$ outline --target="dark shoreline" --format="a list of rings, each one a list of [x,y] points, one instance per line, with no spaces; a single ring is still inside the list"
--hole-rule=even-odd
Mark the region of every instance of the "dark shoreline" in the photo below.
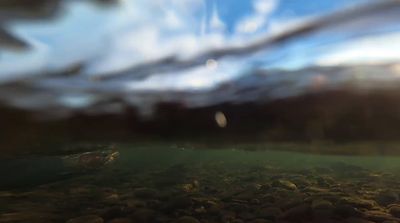
[[[79,112],[68,118],[53,120],[40,120],[35,118],[43,114],[4,107],[0,108],[0,114],[2,126],[0,142],[0,149],[3,155],[38,151],[44,148],[57,147],[61,145],[75,144],[81,142],[96,143],[138,143],[158,141],[163,142],[182,142],[207,145],[242,144],[288,144],[305,145],[310,148],[321,147],[321,153],[325,153],[322,148],[334,145],[362,145],[366,143],[370,145],[375,145],[376,149],[372,149],[372,153],[378,153],[400,154],[400,149],[395,149],[400,143],[400,91],[395,89],[365,92],[352,92],[345,90],[334,90],[304,95],[262,103],[222,104],[200,108],[186,108],[183,104],[173,103],[158,105],[152,119],[142,119],[135,108],[129,107],[121,114],[87,115]],[[227,125],[224,129],[217,125],[214,118],[215,112],[223,112],[227,119]],[[343,151],[351,155],[351,151]],[[356,151],[360,149],[349,149]]]

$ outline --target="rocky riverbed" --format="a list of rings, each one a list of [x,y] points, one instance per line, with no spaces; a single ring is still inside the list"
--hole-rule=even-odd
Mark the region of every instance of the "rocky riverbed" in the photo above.
[[[327,158],[323,161],[307,162],[307,155],[285,154],[278,158],[268,155],[268,159],[251,152],[238,152],[244,157],[235,159],[225,159],[222,151],[208,159],[195,157],[202,153],[204,157],[211,157],[205,152],[188,152],[180,151],[181,155],[171,153],[167,156],[160,154],[152,162],[148,162],[149,154],[136,154],[136,160],[125,157],[119,164],[98,172],[26,189],[13,189],[0,191],[0,223],[22,222],[39,223],[55,222],[78,223],[162,223],[233,223],[306,222],[389,223],[400,222],[400,173],[394,168],[383,170],[363,166],[336,158],[331,159]],[[298,161],[279,164],[284,157]],[[255,157],[259,157],[257,162],[251,160]],[[250,154],[251,159],[242,154]]]

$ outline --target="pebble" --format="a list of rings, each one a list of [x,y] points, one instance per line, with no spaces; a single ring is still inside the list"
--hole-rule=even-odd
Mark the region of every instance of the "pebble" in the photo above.
[[[314,210],[327,209],[331,209],[333,208],[333,204],[329,201],[325,200],[314,200],[311,205],[311,208]]]
[[[139,188],[135,189],[133,193],[134,193],[135,197],[145,199],[155,198],[157,196],[158,192],[158,191],[153,189],[147,188]]]
[[[366,218],[372,221],[377,222],[382,222],[386,220],[397,220],[394,217],[387,213],[382,211],[374,210],[373,211],[369,211],[365,212]]]
[[[298,220],[303,219],[311,216],[311,209],[309,205],[307,204],[303,204],[289,209],[282,214],[282,218],[285,219],[291,220],[295,220],[300,221]]]
[[[339,203],[346,204],[356,207],[361,208],[365,208],[369,209],[377,205],[376,204],[373,200],[368,200],[355,197],[345,197],[341,199],[340,199]]]
[[[264,219],[256,219],[250,222],[253,223],[270,223],[272,222]]]
[[[220,217],[221,221],[225,223],[226,222],[231,222],[235,220],[236,216],[235,212],[228,211],[224,211],[222,210],[220,214]]]
[[[176,223],[200,223],[200,221],[193,217],[189,216],[185,216],[181,217],[174,222]]]
[[[135,211],[132,216],[134,219],[142,223],[147,222],[153,222],[153,221],[156,217],[156,212],[153,210],[143,208]]]
[[[333,204],[329,201],[325,200],[314,200],[311,205],[313,212],[314,219],[330,219],[334,214],[334,208]]]
[[[397,193],[390,191],[382,191],[384,192],[380,192],[376,197],[376,200],[379,204],[384,206],[395,203],[398,201],[399,201],[399,195]]]
[[[400,205],[393,205],[389,206],[389,213],[394,216],[400,218]]]
[[[279,187],[290,190],[297,190],[297,186],[293,183],[291,181],[285,180],[277,180],[272,183],[272,186],[277,187]]]
[[[133,221],[128,218],[118,218],[114,219],[108,222],[109,223],[133,223],[131,222]]]
[[[317,192],[321,193],[325,193],[329,192],[329,189],[322,188],[311,186],[310,187],[306,187],[304,190],[304,192],[308,192],[317,193]]]
[[[117,206],[113,206],[100,210],[98,212],[101,217],[105,219],[110,219],[122,216],[123,215],[125,211],[123,207]]]
[[[373,222],[365,219],[354,217],[350,217],[352,218],[348,218],[343,222],[348,223],[375,223]]]
[[[262,208],[256,212],[257,217],[262,218],[268,219],[270,220],[274,220],[281,215],[282,215],[282,210],[280,208],[276,207],[264,207],[266,208]]]
[[[0,211],[0,222],[12,223],[17,222],[55,222],[57,218],[58,217],[54,214],[48,213],[38,212],[32,210],[28,211],[18,212],[5,213],[1,213]]]
[[[350,205],[339,205],[335,207],[334,212],[337,215],[344,218],[355,217],[359,217],[363,216],[363,213],[361,211],[354,207]]]
[[[104,221],[101,217],[94,215],[86,215],[88,216],[83,216],[71,219],[66,222],[67,223],[103,223]]]
[[[193,204],[192,198],[184,196],[180,196],[178,197],[172,198],[171,200],[166,203],[164,209],[167,211],[177,209],[181,209],[190,208]]]

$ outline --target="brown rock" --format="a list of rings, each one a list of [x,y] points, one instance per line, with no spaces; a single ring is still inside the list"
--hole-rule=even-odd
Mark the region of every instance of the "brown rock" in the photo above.
[[[200,223],[200,221],[193,217],[189,216],[184,216],[180,218],[175,221],[175,223]]]
[[[367,218],[372,221],[377,222],[382,222],[388,220],[396,220],[396,221],[400,220],[400,219],[398,219],[385,212],[381,211],[373,210],[374,211],[369,211],[365,212]]]
[[[389,208],[389,213],[392,215],[396,217],[400,217],[400,205],[391,205]]]
[[[363,214],[361,211],[354,207],[350,205],[342,205],[342,204],[335,207],[334,212],[337,215],[346,218],[356,217],[360,217],[364,215]]]
[[[300,221],[302,219],[309,218],[311,215],[311,209],[309,205],[307,204],[303,204],[289,209],[283,213],[282,218],[284,219]]]
[[[341,199],[340,199],[339,203],[343,204],[347,204],[356,207],[361,208],[365,208],[369,209],[377,205],[376,204],[373,200],[368,200],[355,197],[345,197]]]
[[[333,208],[333,204],[329,201],[325,200],[320,199],[322,200],[314,200],[311,205],[311,208],[314,210],[327,209],[331,209]]]
[[[71,219],[66,222],[67,223],[103,223],[104,221],[101,217],[94,215],[86,215],[88,216],[83,216]]]
[[[266,208],[262,208],[256,212],[257,217],[262,218],[273,220],[277,218],[281,215],[282,215],[282,210],[280,208],[274,207],[264,207]]]
[[[382,191],[376,196],[376,200],[379,204],[384,206],[395,203],[398,201],[399,201],[399,195],[396,193],[392,191]]]
[[[156,212],[152,210],[143,208],[135,211],[132,216],[134,219],[142,223],[147,222],[153,222],[153,221],[156,217]]]
[[[109,223],[132,223],[132,221],[128,218],[117,218],[115,219],[114,219],[108,222]]]
[[[264,219],[256,219],[250,222],[253,223],[270,223],[272,222]]]
[[[272,186],[276,187],[280,187],[288,190],[297,190],[297,186],[293,183],[291,181],[285,180],[278,180],[274,182],[273,182]]]
[[[348,218],[343,222],[348,223],[375,223],[373,222],[365,219],[354,217],[350,217],[352,218]]]
[[[153,189],[147,188],[138,188],[136,189],[135,189],[133,193],[134,193],[135,197],[145,199],[155,198],[158,194],[158,191]]]

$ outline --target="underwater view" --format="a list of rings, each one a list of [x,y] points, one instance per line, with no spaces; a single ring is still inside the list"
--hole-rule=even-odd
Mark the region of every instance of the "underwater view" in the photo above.
[[[296,0],[0,0],[0,223],[304,223],[400,223],[400,0],[328,0],[318,1]]]

